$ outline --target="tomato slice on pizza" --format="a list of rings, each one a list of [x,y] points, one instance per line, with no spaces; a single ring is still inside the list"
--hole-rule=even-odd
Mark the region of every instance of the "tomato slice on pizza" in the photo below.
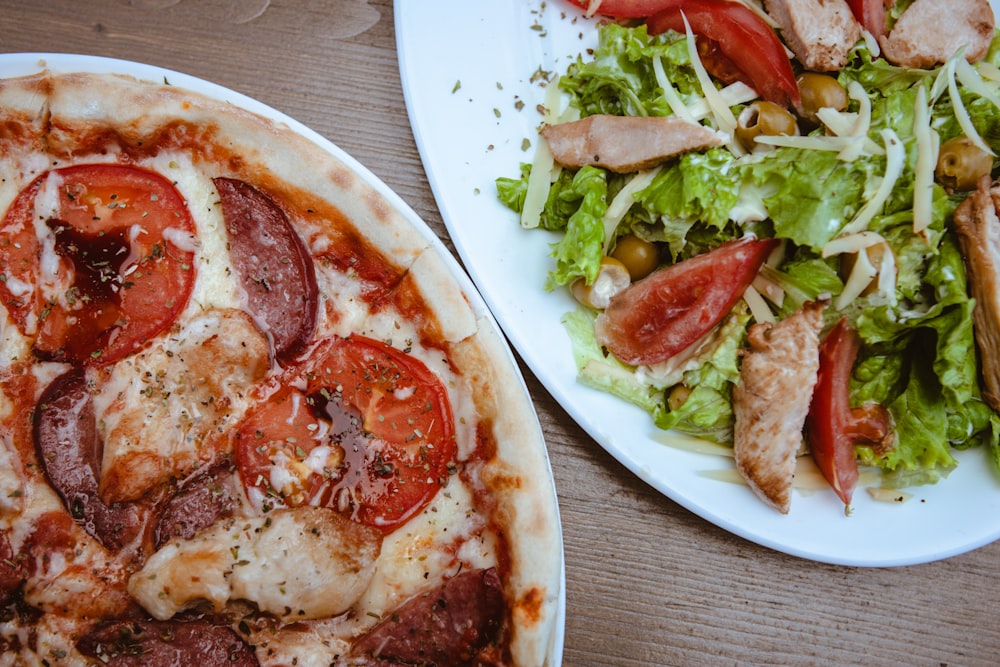
[[[0,225],[0,296],[22,334],[34,336],[34,351],[42,358],[100,365],[112,363],[132,353],[168,326],[186,304],[196,276],[192,263],[195,226],[182,196],[162,175],[134,166],[115,164],[87,164],[45,171],[15,198]]]
[[[306,504],[330,506],[365,524],[389,531],[421,510],[445,483],[456,452],[452,412],[445,387],[423,362],[381,342],[360,336],[337,340],[309,361],[301,383],[290,382],[252,412],[237,432],[236,454],[240,472],[248,491],[260,493],[264,504],[269,497],[291,506]]]

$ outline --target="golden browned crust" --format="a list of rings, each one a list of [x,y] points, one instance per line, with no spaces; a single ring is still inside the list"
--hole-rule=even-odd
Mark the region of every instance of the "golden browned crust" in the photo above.
[[[512,647],[517,665],[547,665],[555,636],[556,612],[561,586],[561,571],[545,565],[562,562],[562,545],[558,530],[559,518],[552,479],[540,472],[550,469],[544,442],[537,420],[524,418],[531,412],[530,398],[496,327],[480,318],[475,336],[455,346],[453,354],[468,380],[480,414],[491,425],[494,439],[493,454],[478,474],[494,494],[497,505],[495,517],[515,538],[510,545],[511,571],[506,584],[514,620]]]
[[[280,124],[231,104],[208,98],[174,86],[144,84],[126,76],[82,74],[61,75],[48,103],[52,121],[48,142],[50,152],[68,158],[94,149],[102,136],[122,145],[123,150],[138,152],[157,145],[182,147],[221,170],[217,175],[248,179],[294,198],[303,194],[334,206],[363,233],[365,239],[391,262],[406,269],[429,243],[380,193],[358,177],[351,168],[308,139]],[[79,114],[78,109],[89,109],[86,115]]]

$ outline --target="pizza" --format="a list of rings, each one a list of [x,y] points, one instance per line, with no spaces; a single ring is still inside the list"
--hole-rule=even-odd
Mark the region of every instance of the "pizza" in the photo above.
[[[112,74],[44,72],[0,81],[0,648],[3,665],[542,665],[555,653],[562,560],[556,500],[540,430],[513,359],[488,315],[474,306],[437,245],[370,182],[328,148],[278,120],[182,87]]]

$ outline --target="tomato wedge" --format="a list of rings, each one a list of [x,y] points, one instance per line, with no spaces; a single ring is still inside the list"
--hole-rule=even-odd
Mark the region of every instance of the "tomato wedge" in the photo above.
[[[854,444],[872,444],[886,447],[893,438],[888,411],[880,405],[870,404],[851,409],[849,402],[849,383],[852,370],[861,342],[857,332],[848,325],[846,318],[842,318],[826,336],[819,348],[819,370],[806,422],[806,433],[813,457],[825,478],[845,505],[849,505],[859,474]]]
[[[687,348],[717,325],[734,306],[757,274],[770,253],[780,242],[776,239],[757,239],[748,237],[722,245],[713,250],[656,271],[612,298],[607,308],[595,319],[595,333],[600,344],[606,347],[621,361],[634,365],[658,363]]]
[[[356,336],[336,340],[308,360],[300,375],[251,412],[237,431],[236,457],[242,481],[252,497],[273,498],[288,506],[307,504],[326,506],[348,514],[355,520],[389,532],[421,510],[444,484],[456,455],[453,415],[445,386],[420,360],[373,339]]]
[[[187,303],[195,278],[191,241],[196,229],[183,197],[169,181],[154,172],[132,166],[116,164],[90,164],[57,169],[40,175],[15,198],[0,224],[0,296],[22,334],[34,337],[34,349],[40,358],[98,365],[109,364],[130,354],[169,326]]]
[[[856,19],[862,26],[866,30],[878,39],[886,34],[886,27],[885,6],[883,0],[847,0],[849,6]]]
[[[661,9],[646,20],[649,34],[659,34],[670,30],[685,33],[685,16],[693,33],[716,42],[721,53],[742,72],[747,82],[764,99],[786,107],[801,105],[800,94],[789,58],[777,34],[754,12],[741,4],[727,0],[673,0],[660,3]]]

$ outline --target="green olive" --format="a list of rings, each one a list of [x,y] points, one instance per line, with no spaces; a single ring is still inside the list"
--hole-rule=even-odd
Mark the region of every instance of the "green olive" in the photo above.
[[[841,112],[847,109],[849,102],[848,94],[844,87],[831,75],[812,72],[805,72],[796,77],[801,97],[801,114],[806,120],[818,124],[817,111],[823,108],[831,108]]]
[[[632,280],[638,280],[649,274],[659,266],[659,252],[655,244],[644,240],[630,233],[618,239],[611,255],[625,266]]]
[[[692,392],[690,388],[682,384],[678,384],[671,388],[667,397],[667,403],[670,410],[673,411],[680,409]]]
[[[757,136],[795,135],[799,133],[794,116],[784,108],[772,102],[757,100],[743,110],[738,117],[738,125],[735,132],[737,140],[748,150],[755,148]]]
[[[992,156],[977,146],[967,137],[963,135],[946,141],[940,148],[935,174],[936,181],[951,191],[969,191],[975,189],[980,178],[991,172],[993,164]]]

